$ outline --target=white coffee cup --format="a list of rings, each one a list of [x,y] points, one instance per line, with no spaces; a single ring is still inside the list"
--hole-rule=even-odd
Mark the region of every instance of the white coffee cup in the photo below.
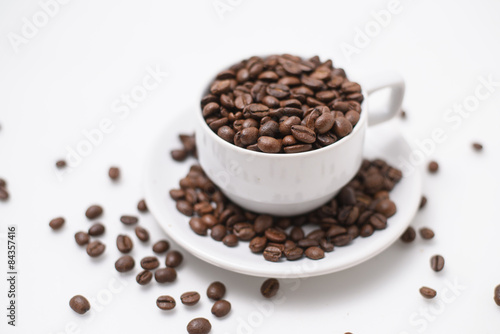
[[[364,100],[361,105],[360,119],[353,129],[352,133],[332,144],[323,148],[300,153],[282,153],[272,154],[248,150],[229,143],[221,138],[208,127],[200,109],[195,110],[196,116],[196,140],[199,162],[209,177],[229,199],[244,208],[254,212],[271,214],[281,216],[291,216],[301,214],[321,206],[329,200],[354,177],[362,162],[365,132],[367,127],[389,120],[400,111],[405,89],[404,81],[399,74],[390,72],[382,74],[362,82]],[[368,101],[371,94],[385,88],[391,89],[388,105],[384,112],[372,113],[368,110]],[[206,84],[200,98],[208,93],[209,82]]]

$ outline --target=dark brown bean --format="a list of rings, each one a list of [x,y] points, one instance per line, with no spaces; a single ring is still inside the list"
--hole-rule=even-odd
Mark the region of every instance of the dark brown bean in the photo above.
[[[419,291],[422,296],[427,299],[431,299],[435,297],[437,294],[435,290],[427,287],[421,287]]]
[[[82,246],[88,243],[90,239],[89,235],[85,232],[77,232],[75,235],[75,240],[78,245]]]
[[[305,126],[299,125],[293,125],[291,128],[292,135],[293,135],[295,139],[301,142],[310,144],[316,141],[316,135],[314,131]]]
[[[286,248],[284,251],[285,257],[289,260],[291,261],[299,259],[302,257],[304,252],[302,248],[298,247],[293,247],[291,248]]]
[[[84,296],[80,295],[73,296],[70,300],[69,304],[72,310],[79,314],[84,314],[88,311],[89,311],[91,306],[89,302]]]
[[[439,167],[438,163],[435,161],[431,161],[428,165],[428,169],[430,173],[436,173],[438,171]]]
[[[220,127],[217,131],[218,136],[230,143],[233,143],[234,141],[235,131],[231,128],[229,126],[225,125],[225,126]]]
[[[268,246],[264,249],[263,254],[265,260],[273,262],[278,262],[282,255],[282,250],[279,248],[275,246]]]
[[[324,112],[323,114],[316,119],[314,126],[318,133],[320,134],[324,134],[331,130],[335,121],[335,117],[333,113],[331,112]]]
[[[135,233],[138,239],[144,242],[145,242],[149,241],[150,237],[149,233],[145,228],[138,226],[135,229]]]
[[[396,206],[394,202],[393,202],[389,199],[384,199],[379,202],[376,206],[375,210],[380,213],[384,215],[385,217],[389,217],[393,216],[396,212]]]
[[[124,224],[127,225],[131,225],[135,224],[140,220],[135,216],[124,215],[120,217],[120,221]]]
[[[153,256],[149,256],[143,258],[140,263],[141,267],[146,270],[153,270],[159,267],[160,263],[157,257]]]
[[[409,243],[415,240],[416,234],[416,233],[413,227],[409,226],[407,229],[400,238],[403,242],[408,243]]]
[[[306,249],[305,252],[306,257],[307,257],[313,260],[317,260],[323,258],[324,256],[324,252],[321,248],[313,246]]]
[[[207,334],[210,332],[212,327],[210,323],[207,319],[203,318],[195,318],[189,322],[187,326],[187,330],[189,334]]]
[[[145,270],[144,270],[137,275],[136,278],[137,283],[141,285],[146,285],[151,282],[153,275],[151,271]]]
[[[280,229],[272,227],[265,230],[265,237],[271,242],[279,243],[283,243],[286,239],[287,237],[285,233],[285,232]]]
[[[237,236],[233,234],[227,234],[222,240],[223,244],[229,247],[236,247],[238,244],[239,240]]]
[[[173,160],[180,162],[185,161],[188,156],[188,152],[186,150],[182,149],[175,149],[170,151]]]
[[[476,151],[478,151],[478,152],[483,150],[483,145],[479,143],[476,142],[472,144],[473,149]]]
[[[190,227],[196,234],[201,235],[207,235],[207,233],[208,227],[202,222],[201,218],[198,217],[194,217],[190,219],[189,224]]]
[[[152,249],[154,253],[160,254],[166,252],[170,247],[170,245],[168,241],[164,240],[160,240],[153,245]]]
[[[99,236],[105,233],[105,227],[103,224],[99,223],[95,223],[89,228],[88,233],[91,236]]]
[[[174,251],[170,251],[167,253],[165,263],[167,267],[169,267],[173,268],[177,267],[182,263],[183,259],[183,257],[181,253],[177,251],[173,250]]]
[[[185,305],[190,306],[196,305],[199,302],[200,298],[200,294],[197,292],[193,291],[189,291],[182,294],[180,298],[182,303]]]
[[[227,315],[230,311],[231,309],[231,305],[228,301],[224,300],[218,300],[213,305],[211,310],[212,314],[219,318],[219,317],[223,317]]]
[[[91,257],[97,257],[104,253],[105,249],[105,245],[99,241],[97,240],[90,242],[87,246],[87,250],[86,248],[87,254]]]
[[[193,205],[192,204],[185,200],[180,200],[176,202],[176,207],[179,212],[189,217],[193,215],[194,211]]]
[[[161,268],[156,270],[154,276],[155,276],[155,280],[159,283],[164,283],[171,282],[175,281],[177,277],[177,273],[175,269],[170,267],[166,267],[168,268]]]
[[[120,176],[120,169],[117,167],[110,167],[109,171],[108,172],[109,177],[113,180],[117,180]]]
[[[56,161],[56,167],[59,168],[63,168],[67,166],[67,164],[65,160],[60,160]]]
[[[433,238],[434,238],[435,235],[432,229],[424,227],[419,230],[419,232],[421,236],[424,240],[429,240]]]
[[[119,272],[124,273],[122,272],[127,272],[133,269],[135,265],[135,261],[132,257],[128,255],[125,255],[121,257],[115,262],[115,269]]]
[[[126,235],[118,235],[116,244],[118,249],[121,253],[128,253],[132,250],[133,246],[133,243],[131,239]]]
[[[62,217],[52,219],[49,223],[49,226],[54,230],[56,230],[61,229],[65,222],[65,219]]]
[[[262,295],[266,298],[271,298],[275,296],[279,290],[280,285],[278,280],[273,278],[270,278],[263,282],[263,283],[260,290]]]
[[[255,237],[250,241],[249,246],[250,250],[254,253],[259,253],[263,251],[267,244],[267,240],[266,237],[262,237],[256,236],[258,237]]]
[[[158,307],[159,308],[163,310],[170,310],[174,308],[175,308],[176,304],[175,300],[173,297],[166,295],[158,297],[156,303]]]
[[[103,211],[103,209],[101,206],[97,205],[92,205],[87,209],[85,214],[88,219],[93,219],[97,218],[102,215]]]
[[[346,136],[352,132],[353,127],[351,123],[344,117],[336,117],[335,120],[334,124],[333,129],[334,132],[337,137],[342,138]]]
[[[137,209],[141,212],[145,212],[149,210],[148,209],[146,203],[144,199],[143,199],[139,201],[137,205]]]
[[[227,230],[225,226],[221,224],[217,224],[219,225],[215,225],[211,230],[211,236],[214,240],[218,241],[222,241],[226,235],[227,234]]]
[[[494,300],[497,305],[500,306],[500,285],[497,285],[494,290]]]
[[[433,270],[436,272],[440,272],[444,267],[445,262],[444,258],[440,255],[435,255],[431,257],[430,262],[432,270]]]
[[[212,282],[207,289],[207,297],[213,300],[219,300],[223,298],[226,292],[226,288],[224,284],[218,281],[214,282]]]

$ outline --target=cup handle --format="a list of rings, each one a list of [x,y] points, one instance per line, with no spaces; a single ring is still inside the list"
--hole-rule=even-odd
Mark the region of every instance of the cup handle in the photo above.
[[[405,91],[405,84],[404,80],[400,74],[395,72],[383,72],[385,73],[369,78],[363,83],[367,94],[369,96],[373,93],[386,88],[390,88],[390,96],[388,100],[388,107],[378,112],[372,112],[370,109],[368,116],[368,125],[371,126],[390,120],[401,110],[402,103]]]

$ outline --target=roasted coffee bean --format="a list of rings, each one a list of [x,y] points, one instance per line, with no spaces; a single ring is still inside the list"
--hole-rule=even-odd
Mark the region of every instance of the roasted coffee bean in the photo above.
[[[257,142],[259,130],[255,127],[248,127],[250,128],[245,128],[238,133],[241,133],[240,138],[242,145],[246,146],[254,144]]]
[[[409,243],[415,240],[416,234],[416,233],[413,227],[409,226],[407,229],[400,238],[403,242],[408,243]]]
[[[65,160],[60,160],[56,161],[56,167],[58,168],[62,168],[66,167],[67,164]]]
[[[291,248],[286,248],[284,251],[285,257],[289,260],[291,261],[300,259],[302,257],[304,252],[302,248],[298,247],[293,247]]]
[[[283,243],[286,239],[287,237],[285,232],[280,229],[271,227],[271,228],[266,229],[265,233],[265,237],[271,242],[279,243]]]
[[[430,260],[431,268],[436,272],[440,272],[444,267],[445,262],[444,258],[440,255],[434,255]]]
[[[214,240],[218,241],[222,241],[226,235],[227,233],[227,228],[223,225],[221,224],[219,224],[212,227],[211,232],[211,236]]]
[[[282,255],[282,251],[278,247],[274,246],[268,246],[264,249],[263,254],[264,258],[268,261],[275,262],[279,261]]]
[[[144,270],[137,275],[136,278],[137,283],[141,285],[145,285],[149,283],[152,279],[153,275],[151,271],[145,270]]]
[[[208,227],[202,222],[201,218],[198,217],[194,217],[190,219],[189,224],[190,227],[196,234],[201,235],[207,235],[207,233]]]
[[[89,311],[91,306],[89,302],[84,296],[80,295],[73,296],[70,300],[69,304],[72,310],[79,314],[84,314],[88,311]]]
[[[219,318],[219,317],[223,317],[227,315],[230,311],[231,309],[231,305],[228,301],[224,300],[218,300],[213,305],[211,310],[212,314]]]
[[[132,250],[133,246],[133,243],[131,239],[126,235],[118,235],[116,244],[118,249],[121,253],[128,253]]]
[[[266,92],[270,95],[275,97],[281,100],[289,96],[290,95],[290,91],[288,86],[282,84],[274,83],[273,84],[269,84],[266,89]]]
[[[319,241],[319,245],[322,250],[326,252],[330,252],[334,250],[334,245],[325,238],[323,238]]]
[[[310,144],[316,141],[316,135],[314,131],[305,126],[299,125],[293,125],[291,128],[292,135],[293,135],[295,139],[301,142]]]
[[[209,127],[215,132],[217,132],[219,128],[220,128],[228,123],[228,119],[227,117],[223,117],[225,118],[217,119],[209,123]]]
[[[184,148],[184,150],[190,153],[194,153],[196,150],[196,145],[195,136],[193,135],[183,134],[179,134],[179,138]]]
[[[374,229],[372,225],[368,223],[362,225],[359,233],[362,238],[371,236],[374,232]]]
[[[222,240],[222,241],[226,246],[231,247],[236,247],[238,244],[239,240],[237,236],[233,234],[227,234]]]
[[[224,284],[218,281],[211,283],[207,289],[207,297],[213,300],[219,300],[223,298],[226,292],[226,288]]]
[[[87,233],[83,232],[77,232],[75,235],[75,240],[78,245],[82,246],[88,243],[90,239],[89,235]]]
[[[434,231],[429,228],[421,228],[419,231],[419,232],[421,236],[424,240],[429,240],[435,237]]]
[[[231,128],[228,126],[220,126],[222,127],[218,128],[217,133],[221,138],[230,143],[233,143],[234,141],[235,131]]]
[[[99,236],[105,233],[105,227],[103,224],[99,223],[95,223],[89,228],[88,233],[91,236]]]
[[[377,214],[373,214],[369,219],[369,223],[377,230],[381,230],[386,228],[387,226],[387,218],[383,215],[379,213],[375,213]]]
[[[285,116],[280,119],[279,124],[279,129],[280,133],[284,136],[293,134],[292,133],[292,126],[301,124],[301,120],[299,117],[295,116],[290,116],[292,117]]]
[[[9,194],[7,190],[4,186],[0,186],[0,200],[4,201],[8,200],[10,195]]]
[[[395,203],[388,199],[383,199],[385,200],[382,200],[376,205],[375,210],[380,213],[386,217],[390,217],[394,215],[396,212],[396,207]]]
[[[303,229],[297,226],[295,226],[291,229],[290,234],[290,239],[296,242],[302,239],[304,239],[305,235]]]
[[[324,256],[324,252],[321,248],[313,246],[306,249],[305,252],[306,257],[307,257],[313,260],[317,260],[323,258]]]
[[[194,291],[189,291],[191,292],[186,292],[182,294],[180,298],[182,303],[185,305],[190,306],[196,305],[199,301],[200,299],[200,295],[199,293]]]
[[[105,249],[105,245],[99,241],[97,240],[90,242],[87,246],[87,250],[86,248],[87,254],[91,257],[97,257],[104,253]]]
[[[141,267],[146,270],[153,270],[159,267],[160,264],[158,258],[157,258],[153,256],[149,256],[144,258],[143,258],[140,263]]]
[[[254,253],[259,253],[263,251],[267,244],[267,240],[266,237],[255,237],[250,241],[249,246],[250,250]]]
[[[185,195],[185,191],[182,189],[171,189],[169,193],[172,199],[177,201],[178,200],[184,199]]]
[[[233,227],[233,233],[241,240],[246,241],[250,240],[255,236],[255,232],[252,225],[248,223],[236,223]]]
[[[494,290],[494,300],[497,305],[500,306],[500,285],[497,285]]]
[[[113,180],[117,180],[120,176],[120,169],[117,167],[111,167],[108,172],[109,177]]]
[[[166,252],[170,247],[170,245],[168,241],[164,240],[160,240],[153,245],[152,249],[154,253],[160,254]]]
[[[257,142],[258,147],[262,152],[269,153],[277,153],[281,151],[282,144],[280,140],[274,139],[276,138],[265,136],[263,136],[258,139],[258,144]]]
[[[352,237],[348,234],[341,234],[343,235],[339,235],[333,238],[332,237],[332,242],[334,245],[339,247],[344,246],[348,244],[352,241]]]
[[[207,319],[203,318],[195,318],[188,323],[187,328],[187,332],[190,334],[208,334],[211,330],[212,327],[210,323]]]
[[[472,144],[473,149],[479,152],[480,151],[482,151],[483,147],[483,145],[479,143],[476,142]]]
[[[310,144],[299,144],[295,145],[284,147],[284,152],[287,153],[297,153],[309,151],[312,149],[312,145]]]
[[[139,220],[138,218],[134,216],[124,215],[120,217],[120,221],[124,224],[127,225],[131,225],[136,224]]]
[[[85,214],[88,219],[93,219],[97,218],[102,215],[103,211],[103,209],[101,206],[97,205],[92,205],[87,209]]]
[[[150,241],[149,240],[150,236],[148,231],[145,228],[138,226],[135,229],[135,233],[138,239],[144,242]]]
[[[127,272],[133,269],[135,265],[135,261],[132,257],[128,255],[125,255],[121,257],[115,262],[115,269],[119,272],[124,273],[122,272]]]
[[[335,121],[334,113],[330,112],[325,112],[315,120],[315,128],[319,134],[324,134],[331,130]]]
[[[271,298],[275,296],[279,290],[280,285],[278,280],[273,278],[270,278],[263,282],[263,283],[260,290],[262,295],[266,298]]]
[[[173,268],[177,267],[182,263],[183,259],[183,257],[181,253],[177,251],[173,250],[174,251],[170,251],[167,253],[165,263],[167,267],[169,267]]]
[[[348,231],[343,227],[335,224],[331,226],[326,233],[326,235],[328,238],[332,238],[338,235],[344,234]]]
[[[193,215],[194,211],[193,205],[187,201],[185,200],[180,200],[176,202],[176,207],[179,212],[189,217]]]
[[[435,161],[431,161],[428,165],[428,169],[430,173],[436,173],[438,171],[439,167],[438,163]]]
[[[325,237],[325,231],[324,231],[320,229],[316,229],[307,234],[306,237],[308,239],[313,239],[318,241]]]
[[[186,150],[182,149],[175,149],[170,151],[173,160],[180,162],[184,161],[188,157],[188,153]]]
[[[137,205],[137,209],[141,212],[145,212],[149,210],[148,209],[146,203],[144,199],[143,199],[139,201]]]
[[[65,222],[65,219],[62,217],[52,219],[49,223],[49,226],[54,230],[56,230],[61,229]]]
[[[427,299],[431,299],[435,297],[437,294],[435,290],[427,287],[421,287],[419,291],[422,296]]]
[[[261,215],[257,216],[254,222],[254,229],[257,234],[262,234],[264,233],[266,229],[270,228],[273,224],[273,217],[269,215]]]
[[[163,295],[163,296],[158,297],[156,303],[158,307],[159,308],[163,310],[170,310],[174,308],[175,308],[176,304],[175,299],[172,297],[167,295]]]
[[[168,268],[161,268],[156,270],[154,276],[155,276],[155,280],[159,283],[164,283],[171,282],[175,281],[177,277],[177,273],[175,269],[170,267],[166,267]]]
[[[421,199],[419,206],[419,209],[423,209],[427,203],[427,199],[426,196],[422,196]]]
[[[342,138],[346,136],[352,132],[353,127],[351,123],[344,117],[336,117],[334,123],[333,130],[335,134],[338,138]]]
[[[305,238],[303,239],[302,239],[297,242],[297,246],[301,247],[302,248],[307,248],[317,246],[319,246],[319,240]]]

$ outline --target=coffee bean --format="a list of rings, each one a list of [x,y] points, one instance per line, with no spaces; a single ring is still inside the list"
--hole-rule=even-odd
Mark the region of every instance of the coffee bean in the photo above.
[[[199,293],[194,291],[189,291],[191,292],[186,292],[182,294],[180,298],[182,303],[185,305],[190,306],[192,306],[198,303],[200,299],[200,295]]]
[[[80,295],[73,296],[70,300],[69,304],[72,310],[79,314],[84,314],[88,311],[89,311],[91,306],[89,302],[84,296]]]
[[[162,283],[171,282],[175,281],[177,277],[177,273],[175,269],[173,268],[167,267],[169,268],[165,268],[157,269],[155,272],[155,279],[158,283]]]
[[[431,161],[428,165],[428,169],[430,173],[436,173],[438,171],[439,167],[438,163],[435,161]]]
[[[419,206],[419,210],[420,209],[424,208],[427,203],[427,199],[426,196],[422,196],[421,199]]]
[[[219,318],[225,316],[229,313],[231,309],[231,305],[228,301],[224,300],[218,300],[213,305],[211,310],[212,314]]]
[[[334,123],[333,130],[335,134],[338,138],[342,138],[346,136],[352,132],[353,127],[351,123],[344,117],[336,117]]]
[[[218,222],[217,218],[212,214],[204,214],[201,218],[202,223],[208,227],[209,228],[213,228]]]
[[[319,246],[319,240],[305,238],[303,239],[302,239],[297,242],[297,246],[301,247],[302,248],[307,248],[317,246]]]
[[[141,212],[145,212],[149,210],[148,209],[146,203],[144,199],[143,199],[139,201],[137,205],[137,209]]]
[[[266,298],[270,298],[274,297],[277,293],[279,289],[279,282],[277,279],[271,278],[263,282],[263,283],[260,290],[262,295]]]
[[[91,257],[96,257],[101,255],[105,250],[105,245],[99,241],[97,240],[90,242],[87,246],[87,250],[86,248],[87,254]]]
[[[430,260],[431,268],[436,272],[440,272],[444,267],[445,262],[444,258],[440,255],[434,255]]]
[[[308,144],[299,144],[295,145],[284,147],[284,152],[287,153],[297,153],[309,151],[312,149],[312,145]]]
[[[258,138],[258,144],[257,142],[258,147],[262,152],[269,153],[276,153],[280,152],[282,145],[282,143],[278,140],[272,137],[264,136],[260,136],[262,137]]]
[[[179,138],[183,146],[184,150],[188,152],[189,153],[194,153],[196,150],[196,143],[194,134],[191,135],[187,134],[179,134]]]
[[[494,300],[497,305],[500,306],[500,285],[497,285],[494,290]]]
[[[360,232],[360,236],[364,238],[364,237],[368,237],[372,235],[374,233],[374,229],[372,225],[368,223],[365,223],[367,224],[362,225],[359,234]]]
[[[290,239],[294,241],[298,241],[305,238],[303,237],[305,237],[303,229],[297,226],[295,226],[291,229],[290,234]]]
[[[381,230],[386,228],[387,226],[387,218],[383,215],[379,213],[375,213],[377,214],[373,214],[369,219],[369,223],[377,230]]]
[[[255,218],[254,225],[254,231],[259,235],[264,233],[266,229],[270,228],[273,224],[273,217],[269,215],[260,215]]]
[[[288,86],[281,84],[275,83],[267,86],[266,90],[268,94],[275,97],[280,100],[285,98],[289,96],[290,95],[290,91]]]
[[[302,248],[298,247],[293,247],[291,248],[286,248],[284,251],[285,257],[289,260],[291,261],[299,259],[302,257],[304,252]]]
[[[390,217],[394,215],[396,212],[396,207],[395,203],[388,199],[385,199],[381,201],[376,205],[376,211],[380,213],[386,217]]]
[[[140,263],[141,267],[146,270],[153,270],[159,267],[160,264],[158,258],[157,258],[153,256],[149,256],[144,258],[143,258]]]
[[[310,144],[316,141],[316,135],[314,131],[305,126],[299,125],[293,125],[291,128],[292,135],[293,135],[295,139],[301,142]]]
[[[144,242],[145,242],[149,241],[150,237],[149,233],[145,228],[138,226],[135,229],[135,233],[138,239]]]
[[[227,234],[227,230],[225,226],[221,224],[220,224],[213,226],[211,230],[211,236],[214,240],[218,241],[222,241],[226,235]]]
[[[156,301],[157,306],[162,310],[172,310],[176,305],[175,299],[172,297],[167,295],[163,295],[163,296],[158,297]]]
[[[483,145],[479,143],[476,142],[472,144],[473,149],[477,151],[478,151],[478,152],[483,150]]]
[[[99,236],[105,233],[105,227],[103,224],[99,223],[95,223],[89,228],[88,233],[91,236]]]
[[[324,256],[324,252],[321,248],[317,247],[310,247],[306,249],[305,252],[306,257],[307,257],[313,260],[317,260],[323,258]]]
[[[212,327],[210,323],[207,319],[203,318],[195,318],[188,323],[187,328],[187,332],[190,334],[208,334],[211,330]]]
[[[193,205],[188,202],[184,200],[178,200],[176,206],[178,211],[187,216],[192,216],[194,212],[194,210]]]
[[[113,180],[117,180],[120,176],[120,169],[117,167],[111,167],[108,172],[109,177]]]
[[[128,255],[125,255],[121,257],[115,262],[115,269],[119,272],[124,273],[122,272],[127,272],[133,269],[135,265],[135,261],[132,257]]]
[[[7,190],[4,186],[0,186],[0,200],[5,201],[9,199],[9,194]]]
[[[173,250],[174,251],[170,251],[167,253],[165,263],[167,267],[169,267],[173,268],[177,267],[182,263],[183,259],[183,257],[181,253],[177,251]]]
[[[334,249],[334,245],[325,238],[321,238],[319,242],[319,245],[322,250],[326,252],[332,252]]]
[[[408,243],[409,243],[415,240],[416,234],[416,233],[413,227],[409,226],[407,229],[400,238],[403,242]]]
[[[267,240],[266,237],[261,237],[257,236],[259,237],[255,237],[250,241],[249,246],[250,250],[254,253],[259,253],[263,251],[267,244]]]
[[[168,241],[164,240],[160,240],[153,245],[152,249],[154,253],[160,254],[166,252],[170,247],[170,245]]]
[[[56,161],[56,167],[58,168],[62,168],[66,167],[67,164],[65,160],[60,160]]]
[[[334,245],[339,247],[348,245],[352,240],[352,237],[348,234],[341,234],[343,235],[339,235],[333,238],[332,237],[332,242]]]
[[[308,239],[313,239],[317,241],[318,241],[325,237],[325,231],[324,231],[321,229],[316,229],[307,234],[306,237]]]
[[[419,291],[422,296],[427,299],[431,299],[435,297],[437,294],[435,290],[427,287],[421,287]]]
[[[222,240],[222,241],[226,246],[231,247],[236,247],[238,244],[239,239],[238,238],[236,235],[232,234],[227,234]]]
[[[124,215],[120,217],[120,221],[124,224],[127,225],[131,225],[136,224],[139,220],[138,218],[134,216]]]
[[[278,262],[280,259],[282,255],[282,251],[279,247],[273,246],[268,246],[264,249],[263,254],[265,260],[273,262]]]
[[[56,230],[61,229],[65,222],[65,219],[62,217],[52,219],[49,223],[49,226],[54,230]]]
[[[435,237],[434,231],[429,228],[421,228],[419,231],[419,232],[421,236],[424,240],[429,240]]]
[[[173,160],[180,162],[184,161],[188,157],[188,153],[186,150],[182,149],[175,149],[170,151]]]
[[[82,246],[88,243],[90,239],[89,235],[87,233],[83,232],[77,232],[75,235],[75,240],[78,245]]]
[[[122,253],[128,253],[132,250],[133,246],[133,243],[131,239],[126,235],[118,235],[116,243],[117,245],[118,250]]]
[[[230,143],[233,143],[234,141],[235,131],[231,128],[228,126],[221,126],[217,131],[218,136]]]
[[[85,214],[88,219],[93,219],[97,218],[102,215],[103,211],[103,209],[101,206],[97,205],[92,205],[87,209]]]
[[[137,283],[141,285],[147,285],[152,279],[153,275],[151,271],[145,270],[144,270],[137,275],[136,278]]]
[[[319,134],[324,134],[331,130],[335,121],[335,119],[334,114],[328,111],[329,112],[325,112],[320,116],[316,119],[314,126],[315,128]]]
[[[224,284],[218,281],[217,281],[210,284],[207,290],[207,297],[213,300],[219,300],[223,298],[226,292],[226,288]]]
[[[184,199],[185,195],[185,191],[181,189],[171,189],[169,193],[172,199],[176,201],[183,199]]]
[[[248,223],[236,223],[233,227],[233,232],[240,240],[247,241],[252,239],[255,235],[256,234],[254,230],[252,225]]]
[[[265,233],[265,237],[271,242],[281,243],[285,241],[287,237],[285,233],[281,229],[275,228],[271,227],[273,228],[270,228],[266,229]]]

